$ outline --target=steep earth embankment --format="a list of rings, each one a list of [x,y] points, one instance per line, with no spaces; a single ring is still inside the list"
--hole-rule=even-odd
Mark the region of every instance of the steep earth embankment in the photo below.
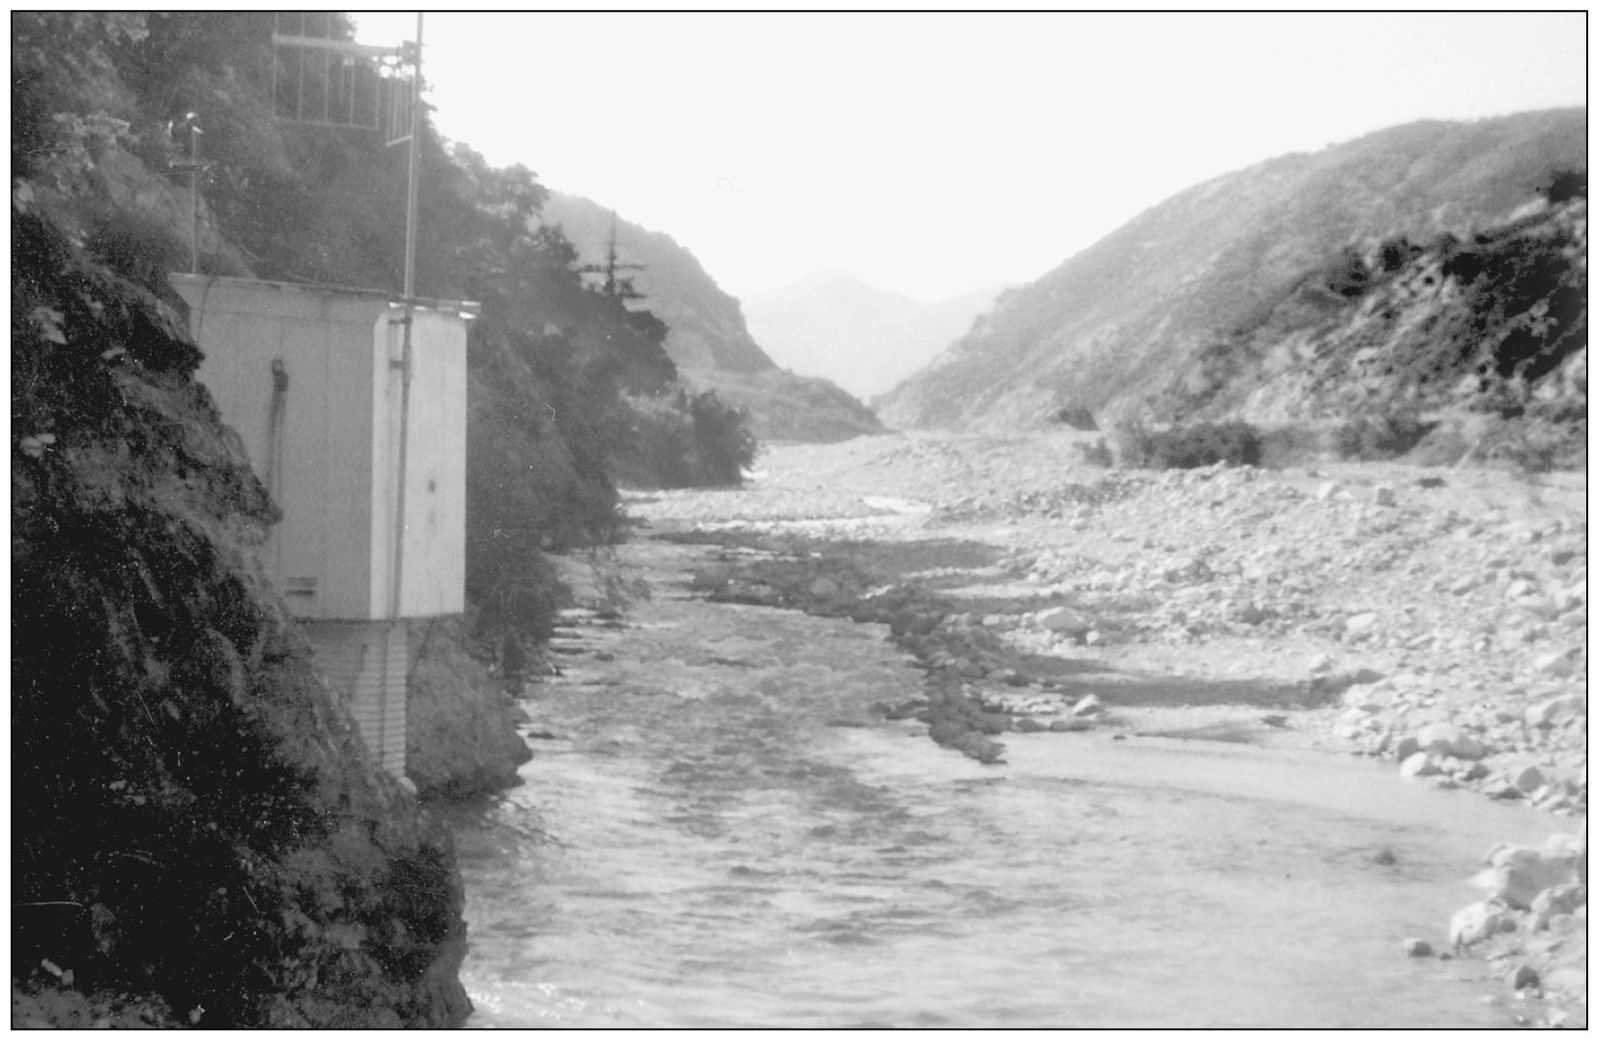
[[[588,265],[606,265],[610,237],[614,237],[618,264],[641,267],[619,269],[619,276],[630,278],[644,306],[669,326],[666,348],[688,383],[700,390],[713,389],[723,399],[747,411],[753,432],[763,440],[836,441],[883,430],[872,410],[826,379],[802,376],[780,368],[749,334],[740,303],[719,288],[693,255],[667,235],[618,219],[599,205],[581,197],[555,193],[542,210],[542,221],[561,226]]]
[[[13,1025],[442,1026],[462,1023],[471,1008],[456,975],[467,946],[452,839],[365,756],[357,735],[312,667],[309,648],[263,575],[254,550],[276,514],[240,446],[192,375],[201,356],[177,316],[144,291],[92,264],[32,210],[26,189],[15,195],[12,216],[12,531],[13,535],[12,964]]]
[[[951,428],[1002,431],[1041,424],[1065,407],[1084,407],[1104,419],[1125,413],[1172,382],[1194,357],[1220,338],[1256,325],[1295,286],[1351,245],[1362,251],[1399,236],[1423,245],[1446,232],[1464,239],[1505,220],[1550,184],[1557,173],[1586,171],[1586,112],[1568,108],[1465,123],[1423,122],[1393,128],[1314,153],[1285,156],[1203,183],[1155,206],[1030,285],[1006,293],[973,330],[923,371],[901,384],[881,402],[881,417],[898,428]]]

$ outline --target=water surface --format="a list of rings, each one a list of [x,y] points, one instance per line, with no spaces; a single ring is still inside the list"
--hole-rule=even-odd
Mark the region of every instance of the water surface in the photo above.
[[[537,741],[521,787],[486,805],[451,809],[466,888],[471,952],[462,972],[482,1026],[641,1027],[1463,1026],[1504,1024],[1480,998],[1491,990],[1482,961],[1407,960],[1400,951],[1407,934],[1441,941],[1450,913],[1479,896],[1465,881],[1492,843],[1550,833],[1543,817],[1462,794],[1411,786],[1377,763],[1233,745],[1078,734],[1009,735],[1007,765],[984,766],[933,745],[916,723],[879,721],[867,708],[919,694],[922,676],[876,627],[688,598],[683,579],[702,549],[644,542],[626,552],[653,579],[657,597],[634,606],[626,629],[585,628],[565,677],[543,688],[530,713],[559,739]]]

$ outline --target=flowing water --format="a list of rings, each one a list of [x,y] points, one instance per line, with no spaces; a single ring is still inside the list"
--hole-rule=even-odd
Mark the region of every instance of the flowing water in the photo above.
[[[782,611],[702,603],[689,597],[685,574],[704,549],[639,542],[625,552],[653,580],[655,597],[634,606],[624,629],[586,628],[565,673],[528,704],[543,738],[520,786],[488,805],[450,808],[466,889],[471,951],[462,971],[481,1025],[571,1027],[1449,1026],[1499,1024],[1481,961],[1405,959],[1400,943],[1409,934],[1442,941],[1449,914],[1478,897],[1464,880],[1494,842],[1547,836],[1542,817],[1463,794],[1410,786],[1376,763],[1234,745],[1065,733],[1009,734],[1007,765],[984,766],[933,745],[916,723],[880,721],[867,708],[919,694],[922,676],[877,628]]]

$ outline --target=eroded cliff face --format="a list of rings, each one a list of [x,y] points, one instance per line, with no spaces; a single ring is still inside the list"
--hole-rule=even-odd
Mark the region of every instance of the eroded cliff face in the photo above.
[[[25,192],[12,211],[13,910],[13,1011],[24,1023],[116,1022],[116,1012],[137,1008],[143,1020],[219,1026],[442,1026],[462,1023],[471,1008],[456,975],[467,946],[451,836],[367,760],[353,729],[311,667],[309,648],[263,576],[253,551],[275,512],[234,437],[192,375],[200,356],[177,316],[145,291],[89,262],[30,206]]]

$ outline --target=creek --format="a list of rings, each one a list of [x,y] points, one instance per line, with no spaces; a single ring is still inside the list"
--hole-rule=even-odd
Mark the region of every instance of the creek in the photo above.
[[[462,971],[480,1026],[601,1027],[1412,1027],[1508,1025],[1482,998],[1493,989],[1481,960],[1406,959],[1400,940],[1418,935],[1441,947],[1450,913],[1480,896],[1465,881],[1495,842],[1547,835],[1545,816],[1403,781],[1387,765],[1304,752],[1095,732],[1008,734],[1006,764],[985,766],[933,744],[916,721],[885,721],[869,709],[921,694],[922,672],[874,626],[747,606],[711,604],[690,596],[689,574],[711,549],[640,540],[621,549],[627,568],[649,581],[654,597],[634,603],[622,624],[587,623],[554,643],[564,670],[525,705],[541,734],[520,786],[489,803],[449,807],[466,889],[471,951]]]

